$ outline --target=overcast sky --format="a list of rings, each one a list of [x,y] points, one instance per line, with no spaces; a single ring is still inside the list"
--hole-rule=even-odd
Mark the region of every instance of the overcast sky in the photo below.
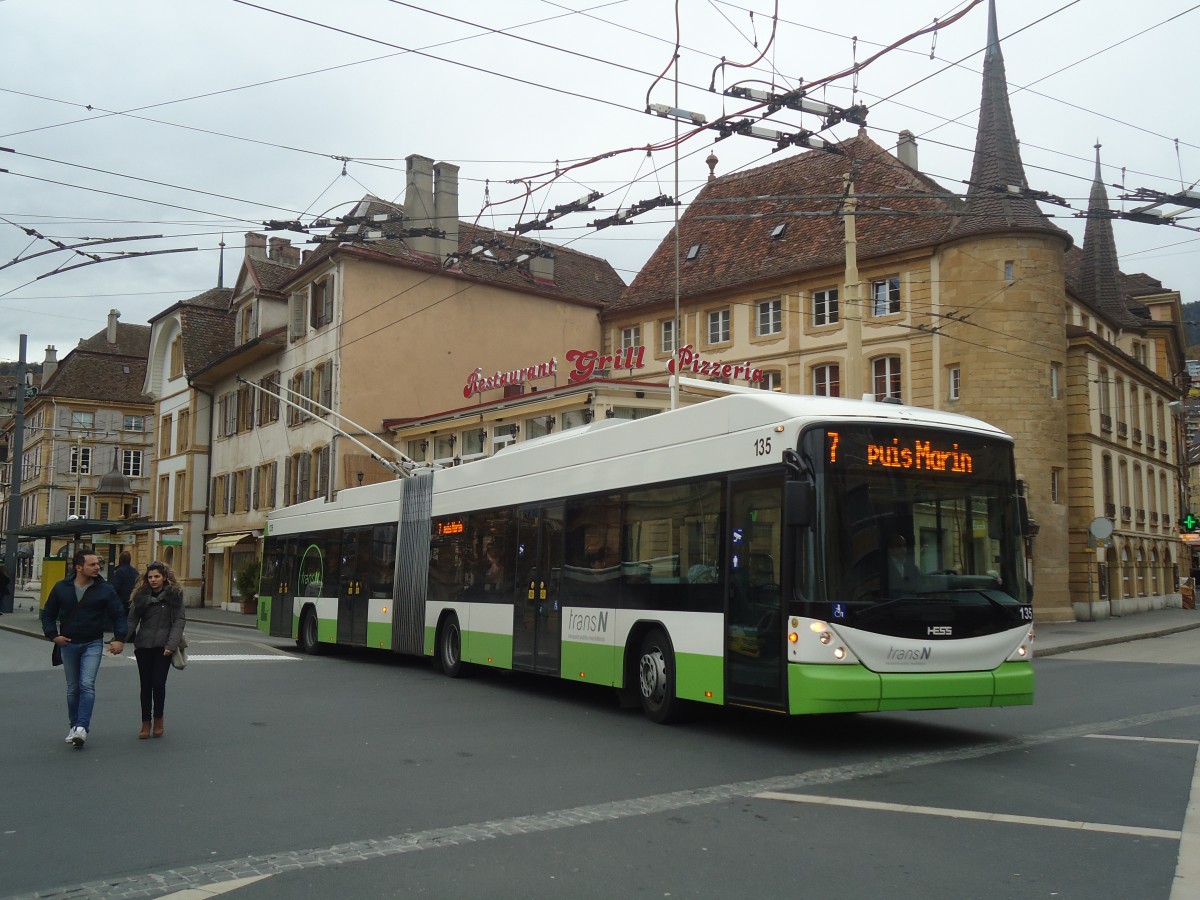
[[[405,156],[415,153],[461,165],[460,218],[500,229],[594,190],[605,192],[595,211],[561,218],[542,237],[609,260],[628,283],[673,223],[670,207],[646,213],[627,226],[596,231],[587,224],[623,205],[675,191],[675,150],[645,151],[675,136],[672,122],[645,114],[646,101],[675,104],[670,63],[677,31],[673,0],[528,0],[435,2],[276,0],[0,0],[0,148],[0,227],[0,261],[25,260],[0,270],[0,359],[16,359],[19,333],[29,335],[29,361],[40,361],[49,343],[62,355],[103,327],[110,307],[137,323],[216,284],[220,241],[225,235],[225,286],[233,283],[247,230],[261,230],[261,220],[345,214],[363,194],[402,200]],[[1120,186],[1175,192],[1200,180],[1199,89],[1189,51],[1200,20],[1200,5],[1186,0],[998,0],[998,17],[1015,121],[1029,184],[1085,209],[1098,138],[1112,207],[1131,209]],[[972,5],[941,0],[780,1],[772,45],[774,0],[680,0],[679,105],[714,118],[746,107],[719,90],[750,78],[785,90],[841,72],[890,44]],[[918,135],[921,170],[959,192],[970,171],[988,15],[985,1],[933,37],[920,36],[861,70],[812,93],[840,106],[866,103],[870,137],[889,149],[902,128]],[[1123,271],[1149,273],[1190,300],[1200,299],[1200,232],[1121,221],[1113,224]],[[678,147],[679,196],[688,203],[707,175],[704,158],[715,151],[719,175],[780,158],[765,141],[704,131]],[[193,250],[67,269],[89,259],[54,247],[23,229],[66,243],[164,234],[165,238],[86,247],[89,252]],[[1084,224],[1070,208],[1042,207],[1081,242]],[[817,118],[784,111],[773,118],[783,130],[820,128]],[[832,140],[851,137],[857,126],[843,124],[821,133]],[[1178,220],[1200,228],[1200,210]],[[574,162],[607,154],[599,163],[570,168]],[[521,180],[536,188],[526,201]]]

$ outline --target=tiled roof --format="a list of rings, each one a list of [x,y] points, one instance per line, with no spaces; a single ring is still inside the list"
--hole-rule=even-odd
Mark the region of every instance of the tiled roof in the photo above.
[[[251,257],[246,260],[253,270],[257,280],[263,290],[272,291],[277,291],[294,276],[297,270],[295,266],[285,266],[269,261]]]
[[[946,236],[950,239],[1012,230],[1048,232],[1070,241],[1069,235],[1049,221],[1032,198],[1007,191],[1010,186],[1025,191],[1028,187],[1021,159],[1008,96],[1004,62],[1000,48],[994,3],[989,5],[989,25],[988,46],[984,59],[982,96],[971,176],[964,212]]]
[[[181,302],[183,305],[220,310],[227,310],[232,296],[232,289],[216,287]]]
[[[1134,316],[1131,302],[1119,269],[1107,195],[1101,176],[1099,150],[1097,146],[1095,177],[1089,199],[1089,215],[1086,226],[1082,254],[1082,263],[1078,275],[1078,295],[1093,308],[1102,312],[1115,324],[1122,327],[1139,327],[1141,323]]]
[[[288,270],[289,280],[310,272],[335,252],[342,250],[362,257],[401,262],[405,265],[462,276],[517,290],[537,292],[598,305],[610,303],[619,297],[626,286],[608,261],[586,254],[460,221],[458,249],[465,256],[449,269],[430,255],[414,252],[403,239],[375,241],[368,244],[326,242],[311,252],[298,269]],[[553,280],[536,279],[523,266],[503,265],[467,256],[473,247],[486,242],[497,242],[492,251],[496,259],[511,260],[523,251],[548,247],[554,254]],[[370,196],[363,200],[368,215],[395,211],[395,207]]]
[[[905,249],[934,246],[943,238],[959,202],[940,185],[903,164],[860,131],[859,136],[836,145],[845,155],[813,150],[757,168],[724,176],[707,183],[680,219],[680,293],[687,297],[826,267],[844,267],[844,226],[841,214],[844,174],[853,171],[855,193],[887,196],[860,199],[856,221],[857,250],[859,262]],[[660,244],[620,300],[609,308],[625,309],[663,302],[673,297],[675,284],[675,244],[673,230]],[[777,239],[771,234],[782,225],[785,229]],[[902,213],[895,216],[878,214],[887,211]]]
[[[61,361],[57,370],[44,386],[40,395],[58,398],[95,400],[119,405],[149,403],[151,399],[142,393],[147,365],[145,350],[140,358],[112,353],[97,352],[81,345],[72,351]],[[128,328],[141,327],[148,330],[148,326],[124,326]]]
[[[117,322],[117,339],[114,345],[107,342],[107,327],[89,338],[81,340],[77,349],[81,349],[121,356],[146,358],[148,352],[152,326]]]
[[[184,371],[190,375],[198,372],[232,348],[234,337],[234,316],[224,308],[185,307],[180,309],[180,319],[184,357]],[[226,296],[232,292],[225,290]]]
[[[1066,287],[1073,296],[1094,312],[1107,318],[1111,324],[1119,328],[1140,329],[1146,324],[1149,314],[1145,307],[1132,298],[1136,294],[1152,293],[1145,287],[1145,279],[1149,277],[1142,275],[1128,276],[1118,270],[1116,274],[1118,305],[1099,306],[1094,299],[1085,293],[1082,286],[1085,255],[1084,251],[1072,246],[1064,255],[1063,264]]]

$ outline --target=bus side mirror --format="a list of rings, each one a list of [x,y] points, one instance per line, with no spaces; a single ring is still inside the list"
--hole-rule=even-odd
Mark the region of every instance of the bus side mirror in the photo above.
[[[797,528],[806,528],[811,526],[814,514],[815,500],[815,490],[812,481],[805,479],[785,482],[785,520],[788,527]]]

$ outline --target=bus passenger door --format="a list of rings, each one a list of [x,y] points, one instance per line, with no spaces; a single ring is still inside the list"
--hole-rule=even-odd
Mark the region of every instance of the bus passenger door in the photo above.
[[[730,480],[727,550],[726,682],[728,699],[732,702],[769,708],[783,708],[785,664],[782,593],[782,475],[735,478]]]
[[[517,512],[517,539],[515,551],[516,593],[514,601],[513,668],[545,674],[560,675],[561,643],[561,622],[560,589],[562,562],[563,508],[561,503],[543,507],[526,507]]]
[[[260,597],[270,597],[270,618],[269,635],[293,638],[294,575],[296,546],[295,538],[269,539],[268,549],[262,564],[260,588]]]
[[[366,642],[367,611],[370,593],[369,586],[364,587],[370,573],[371,533],[369,528],[347,529],[341,536],[337,626],[337,644],[363,646]]]

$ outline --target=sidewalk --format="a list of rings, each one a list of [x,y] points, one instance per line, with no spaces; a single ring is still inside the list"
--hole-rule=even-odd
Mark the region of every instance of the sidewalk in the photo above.
[[[38,607],[38,599],[30,595],[17,593],[14,602],[14,612],[0,616],[0,630],[29,635],[45,639],[40,623]],[[188,608],[186,612],[188,622],[234,626],[252,629],[256,628],[256,616],[214,608]]]
[[[1173,608],[1090,622],[1074,622],[1036,625],[1035,657],[1046,657],[1082,649],[1155,637],[1200,628],[1200,611]],[[33,596],[17,594],[13,613],[0,616],[0,629],[43,638],[37,608],[37,601]],[[187,619],[192,622],[235,626],[253,629],[257,625],[255,616],[213,608],[188,608]]]

